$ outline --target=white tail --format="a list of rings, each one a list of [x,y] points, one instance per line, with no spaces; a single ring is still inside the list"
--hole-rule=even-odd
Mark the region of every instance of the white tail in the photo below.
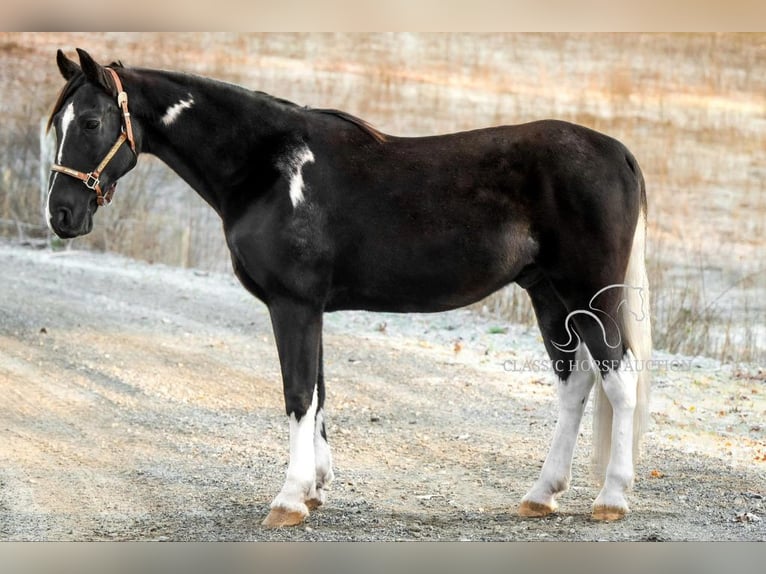
[[[619,318],[621,335],[626,346],[633,353],[638,371],[637,403],[634,416],[633,433],[633,454],[634,464],[639,459],[641,437],[647,426],[649,413],[650,377],[646,367],[652,351],[650,314],[649,309],[649,288],[645,262],[646,216],[643,206],[640,211],[624,281],[625,285],[624,291],[627,304],[623,305]],[[612,407],[601,385],[597,384],[594,412],[594,438],[593,465],[595,475],[599,480],[603,480],[610,455],[612,420]]]

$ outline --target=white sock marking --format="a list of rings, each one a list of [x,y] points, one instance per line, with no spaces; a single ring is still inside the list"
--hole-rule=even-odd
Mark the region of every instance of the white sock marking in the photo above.
[[[56,158],[56,163],[60,164],[62,163],[64,144],[68,131],[75,116],[74,104],[71,102],[66,108],[62,117],[61,136],[61,140],[59,143],[59,147]],[[46,222],[49,229],[53,232],[50,209],[50,198],[58,173],[59,172],[54,172],[48,192],[46,203]]]
[[[314,490],[316,477],[315,454],[314,445],[315,419],[317,408],[317,390],[315,385],[311,404],[305,415],[298,421],[295,414],[291,414],[289,420],[290,446],[290,458],[288,466],[286,480],[280,492],[271,504],[272,508],[278,507],[286,510],[300,512],[304,514],[309,513],[304,501],[315,496]]]
[[[550,450],[545,460],[540,476],[523,500],[540,503],[555,509],[557,505],[554,499],[568,488],[571,477],[571,468],[574,451],[584,410],[593,385],[596,379],[595,366],[591,362],[591,369],[573,371],[566,382],[558,381],[559,413]],[[576,353],[574,362],[578,365],[588,364],[590,356],[585,346],[581,344]]]
[[[634,476],[633,459],[633,421],[637,400],[637,389],[638,375],[634,368],[635,358],[629,349],[624,357],[618,370],[610,373],[605,377],[602,384],[613,410],[613,415],[610,458],[607,467],[604,485],[593,506],[604,506],[622,508],[626,511],[628,507],[625,495],[632,485]]]
[[[286,167],[290,178],[289,189],[289,194],[291,202],[294,208],[305,200],[304,191],[304,183],[302,171],[303,166],[307,163],[311,163],[315,161],[314,155],[308,147],[304,146],[298,150],[288,161]]]
[[[188,94],[188,99],[183,99],[168,107],[165,113],[161,119],[161,122],[166,126],[170,126],[179,117],[183,110],[191,108],[194,103],[193,95]]]
[[[332,468],[332,459],[330,447],[321,432],[324,424],[324,417],[323,410],[320,409],[316,415],[316,419],[314,435],[314,445],[316,464],[316,476],[317,486],[324,489],[332,482],[334,475]],[[323,496],[318,492],[318,496]]]

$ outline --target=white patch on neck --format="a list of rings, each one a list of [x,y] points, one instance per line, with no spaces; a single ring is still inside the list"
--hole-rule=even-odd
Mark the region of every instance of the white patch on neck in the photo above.
[[[288,177],[290,177],[289,188],[289,194],[291,202],[294,208],[305,201],[304,190],[304,183],[302,171],[303,167],[306,163],[313,163],[315,160],[313,153],[307,146],[297,149],[293,156],[288,160],[287,165]]]
[[[168,107],[165,113],[161,119],[161,121],[165,126],[169,126],[176,121],[184,109],[188,109],[192,107],[194,100],[192,95],[188,94],[188,99],[183,99]]]
[[[72,101],[66,108],[62,118],[61,135],[61,139],[56,157],[56,163],[60,164],[62,163],[64,144],[68,131],[75,116],[74,103]],[[47,196],[46,205],[46,221],[48,228],[53,232],[52,222],[51,224],[50,201],[51,193],[58,175],[58,172],[54,172],[51,181]]]

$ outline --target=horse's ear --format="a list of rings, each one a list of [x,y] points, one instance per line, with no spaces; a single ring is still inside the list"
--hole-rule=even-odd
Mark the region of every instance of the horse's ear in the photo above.
[[[81,68],[73,61],[66,56],[60,48],[57,52],[56,60],[59,70],[65,80],[69,81],[72,77],[81,71]]]
[[[92,83],[99,85],[110,93],[113,91],[113,87],[107,76],[108,73],[104,67],[99,64],[85,51],[79,48],[76,49],[78,53],[82,70],[85,75],[86,79]]]

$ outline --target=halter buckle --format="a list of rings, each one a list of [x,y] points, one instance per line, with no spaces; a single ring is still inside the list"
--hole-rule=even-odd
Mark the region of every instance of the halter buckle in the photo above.
[[[87,174],[87,178],[84,182],[85,186],[92,190],[96,190],[96,189],[100,182],[99,178],[91,172]]]

